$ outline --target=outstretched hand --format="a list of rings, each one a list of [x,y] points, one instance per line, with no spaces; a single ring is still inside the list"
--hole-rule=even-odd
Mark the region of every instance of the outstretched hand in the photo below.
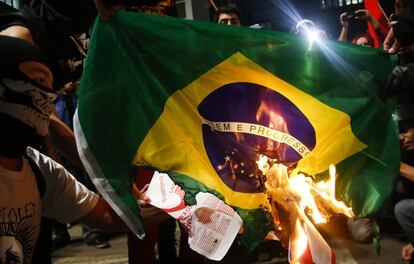
[[[146,196],[146,192],[148,189],[149,184],[146,184],[140,191],[134,183],[132,187],[132,191],[135,196],[137,200],[137,202],[140,206],[144,206],[148,204],[148,197]]]
[[[386,37],[383,43],[383,48],[384,50],[389,52],[390,53],[396,53],[401,50],[401,46],[399,42],[395,37],[393,31],[393,29],[392,26]]]
[[[349,25],[348,14],[349,13],[345,12],[341,14],[340,17],[340,22],[342,26],[343,27],[347,28]]]
[[[157,224],[161,222],[170,218],[171,217],[167,213],[160,209],[156,207],[149,205],[149,199],[146,195],[146,193],[148,189],[149,184],[146,184],[140,191],[134,183],[132,187],[132,191],[135,196],[137,200],[137,202],[140,208],[141,214],[143,218],[146,225],[147,226],[149,226]]]

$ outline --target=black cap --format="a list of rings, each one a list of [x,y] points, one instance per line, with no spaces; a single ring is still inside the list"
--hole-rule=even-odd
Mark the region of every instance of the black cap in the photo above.
[[[5,36],[0,36],[0,78],[21,79],[22,75],[23,74],[19,71],[19,67],[22,62],[29,61],[33,61],[38,62],[50,67],[46,56],[44,56],[40,49],[33,44],[25,40],[13,37]]]

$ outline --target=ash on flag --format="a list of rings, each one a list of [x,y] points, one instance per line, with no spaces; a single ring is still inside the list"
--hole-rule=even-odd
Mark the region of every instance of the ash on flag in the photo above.
[[[213,194],[235,209],[243,220],[244,231],[241,237],[248,248],[254,248],[276,225],[268,209],[265,174],[259,170],[256,162],[261,155],[286,166],[290,175],[301,173],[320,179],[327,177],[330,164],[337,165],[336,196],[352,207],[356,216],[364,216],[378,212],[391,193],[399,165],[398,132],[392,116],[393,102],[381,100],[378,95],[393,65],[388,55],[373,49],[366,49],[328,40],[309,51],[306,38],[282,33],[238,27],[227,27],[214,24],[124,12],[120,12],[108,22],[97,21],[94,30],[83,75],[77,119],[76,136],[85,165],[101,192],[136,234],[143,235],[143,227],[134,198],[130,191],[134,175],[130,172],[132,166],[148,166],[168,174],[185,192],[186,205],[194,205],[197,193],[205,192]],[[297,220],[302,217],[298,211]]]

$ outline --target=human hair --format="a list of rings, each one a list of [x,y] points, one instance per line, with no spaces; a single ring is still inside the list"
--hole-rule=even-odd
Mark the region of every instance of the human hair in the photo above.
[[[372,37],[368,34],[364,33],[360,33],[362,34],[359,34],[352,39],[352,43],[355,44],[357,44],[358,39],[362,38],[366,38],[370,46],[373,47],[374,45],[374,41]]]
[[[218,7],[213,21],[217,23],[219,18],[221,14],[228,13],[232,13],[237,15],[240,21],[240,11],[235,4],[229,4],[227,5]]]
[[[405,120],[399,120],[398,123],[399,132],[401,133],[406,131],[411,128],[414,128],[414,119],[407,119]]]

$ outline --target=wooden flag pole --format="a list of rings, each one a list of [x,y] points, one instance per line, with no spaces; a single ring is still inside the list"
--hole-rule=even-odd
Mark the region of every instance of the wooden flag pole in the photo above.
[[[215,3],[214,4],[214,0],[209,0],[210,3],[213,7],[215,11],[218,11],[218,9]]]
[[[388,24],[389,25],[390,25],[390,21],[388,17],[382,7],[380,3],[378,1],[378,6],[380,10],[386,19]]]

